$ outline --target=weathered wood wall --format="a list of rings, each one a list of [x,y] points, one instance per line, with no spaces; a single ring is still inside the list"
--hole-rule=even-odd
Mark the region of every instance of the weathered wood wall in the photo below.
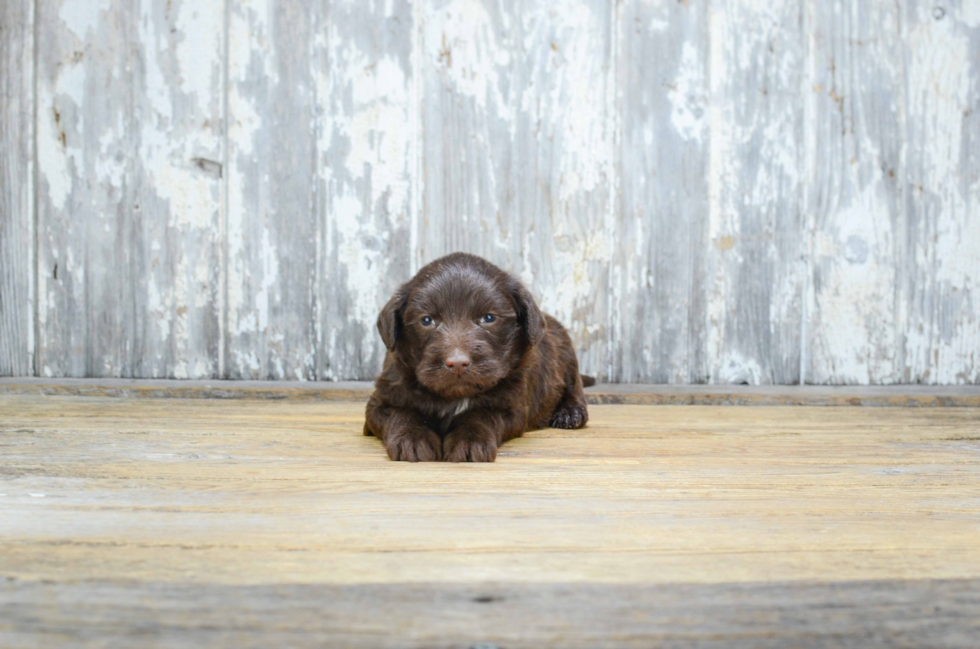
[[[0,376],[25,376],[33,374],[35,342],[34,337],[35,291],[34,276],[35,227],[34,188],[34,92],[33,88],[34,28],[34,7],[32,2],[11,1],[0,4]]]
[[[980,2],[749,0],[320,0],[6,0],[0,15],[0,375],[370,379],[385,353],[373,321],[392,289],[428,260],[457,249],[480,253],[525,279],[545,309],[569,325],[586,372],[614,381],[690,383],[980,383]]]

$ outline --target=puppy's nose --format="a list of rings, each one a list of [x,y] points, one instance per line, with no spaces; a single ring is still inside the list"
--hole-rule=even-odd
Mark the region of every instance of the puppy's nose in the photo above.
[[[459,376],[461,376],[466,372],[471,363],[470,359],[466,354],[459,350],[455,350],[445,362],[446,367]]]

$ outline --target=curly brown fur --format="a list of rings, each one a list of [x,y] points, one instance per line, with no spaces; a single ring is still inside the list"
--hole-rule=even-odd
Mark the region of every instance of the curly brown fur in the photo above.
[[[589,419],[575,352],[567,332],[557,320],[541,313],[527,289],[511,276],[485,260],[469,254],[455,253],[428,264],[411,280],[399,288],[378,317],[378,329],[389,351],[367,407],[364,434],[379,437],[392,460],[423,461],[431,460],[493,462],[500,444],[539,427],[581,428]]]

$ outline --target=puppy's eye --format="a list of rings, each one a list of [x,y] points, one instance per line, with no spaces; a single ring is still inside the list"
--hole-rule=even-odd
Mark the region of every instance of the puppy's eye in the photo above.
[[[424,316],[420,319],[420,322],[423,326],[427,327],[432,325],[434,321],[430,316]]]
[[[497,317],[491,314],[487,314],[482,317],[482,322],[487,323],[491,323],[495,321]]]

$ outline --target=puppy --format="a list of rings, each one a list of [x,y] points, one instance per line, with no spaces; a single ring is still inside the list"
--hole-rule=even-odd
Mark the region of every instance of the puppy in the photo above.
[[[364,433],[381,439],[391,460],[413,461],[494,462],[499,445],[529,430],[546,426],[571,429],[583,427],[589,419],[582,384],[592,385],[594,379],[579,376],[577,359],[567,332],[557,320],[541,313],[527,289],[511,276],[480,257],[456,252],[424,266],[412,280],[401,286],[379,314],[377,325],[388,352],[367,407]]]

